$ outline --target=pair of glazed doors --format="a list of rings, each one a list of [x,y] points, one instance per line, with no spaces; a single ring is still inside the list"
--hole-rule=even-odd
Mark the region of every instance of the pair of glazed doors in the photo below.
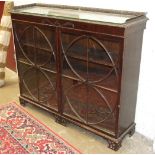
[[[73,119],[90,126],[99,130],[108,130],[114,133],[116,129],[117,113],[117,108],[119,97],[119,85],[121,42],[113,37],[98,33],[74,29],[73,24],[68,24],[68,27],[64,25],[35,24],[27,22],[17,21],[13,21],[14,38],[16,49],[17,64],[20,84],[20,90],[21,96],[65,116]]]

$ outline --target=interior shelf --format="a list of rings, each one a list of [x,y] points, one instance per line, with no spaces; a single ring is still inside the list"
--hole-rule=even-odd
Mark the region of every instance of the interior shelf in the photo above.
[[[49,48],[45,48],[40,46],[40,48],[38,45],[36,46],[32,44],[28,43],[23,43],[24,46],[26,46],[34,48],[45,51],[50,52],[52,52]]]
[[[93,83],[92,83],[93,85],[99,88],[107,90],[111,92],[118,93],[117,85],[118,85],[117,81],[114,75],[112,76],[111,76],[107,79],[99,82]],[[64,70],[63,68],[62,78],[63,77],[73,80],[75,83],[80,83],[85,82],[83,81],[76,76],[75,75],[73,72],[67,69]],[[83,77],[87,78],[87,74],[85,74],[81,72],[80,73],[81,77]],[[102,77],[100,76],[98,76],[98,78],[95,74],[95,79],[98,79]],[[90,83],[89,81],[90,85],[92,81],[93,82],[93,79],[91,79]]]
[[[90,63],[99,64],[97,65],[102,65],[110,67],[112,67],[116,66],[103,60],[95,60],[91,58],[89,58],[88,61]],[[66,55],[68,56],[66,57],[68,57],[78,60],[85,62],[87,62],[87,59],[85,57],[77,55],[72,53],[73,54],[70,53]]]
[[[45,71],[51,72],[51,73],[58,73],[56,72],[55,64],[53,63],[53,65],[50,65],[50,68],[47,67],[47,66],[42,66],[38,68],[45,70]],[[33,65],[29,63],[28,60],[25,59],[22,59],[22,58],[19,59],[17,60],[20,64],[24,64],[24,65],[30,66],[30,67],[34,65]],[[34,67],[35,67],[35,66]],[[53,66],[53,67],[52,67]]]

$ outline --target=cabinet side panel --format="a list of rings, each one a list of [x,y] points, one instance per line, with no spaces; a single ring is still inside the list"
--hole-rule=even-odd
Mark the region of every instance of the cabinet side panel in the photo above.
[[[133,33],[128,34],[124,41],[124,47],[122,75],[121,89],[120,98],[120,104],[119,123],[119,134],[123,133],[132,123],[134,123],[135,118],[135,114],[137,98],[137,94],[139,77],[140,64],[141,56],[141,52],[143,36],[143,31],[142,29],[139,31],[137,31]]]

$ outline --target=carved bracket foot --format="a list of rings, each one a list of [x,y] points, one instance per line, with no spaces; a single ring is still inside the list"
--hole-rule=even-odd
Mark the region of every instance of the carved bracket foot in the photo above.
[[[24,107],[26,106],[26,101],[20,98],[20,105]]]
[[[121,146],[121,141],[117,143],[111,140],[108,140],[108,145],[109,143],[108,148],[109,148],[115,151],[119,150],[119,149]]]
[[[129,137],[131,137],[135,132],[135,126],[129,131],[128,135],[129,133]]]
[[[55,115],[55,122],[56,122],[64,126],[66,126],[67,125],[67,121],[63,118],[59,116]]]

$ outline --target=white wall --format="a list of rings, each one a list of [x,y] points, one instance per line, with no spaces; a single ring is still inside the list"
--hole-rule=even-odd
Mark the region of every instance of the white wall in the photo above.
[[[153,16],[155,15],[155,11],[154,7],[153,0],[134,0],[130,1],[124,0],[74,0],[40,0],[34,1],[30,0],[24,1],[15,0],[15,5],[19,5],[28,3],[32,3],[36,2],[45,3],[57,4],[72,5],[81,6],[94,7],[110,9],[130,10],[133,11],[141,11],[148,12],[147,16],[148,16],[150,20],[148,21],[146,29],[144,33],[144,36],[142,54],[141,66],[140,77],[138,95],[137,105],[136,116],[136,121],[137,125],[136,130],[146,136],[152,139],[155,138],[155,101],[154,103],[155,97],[155,35],[155,19]]]

